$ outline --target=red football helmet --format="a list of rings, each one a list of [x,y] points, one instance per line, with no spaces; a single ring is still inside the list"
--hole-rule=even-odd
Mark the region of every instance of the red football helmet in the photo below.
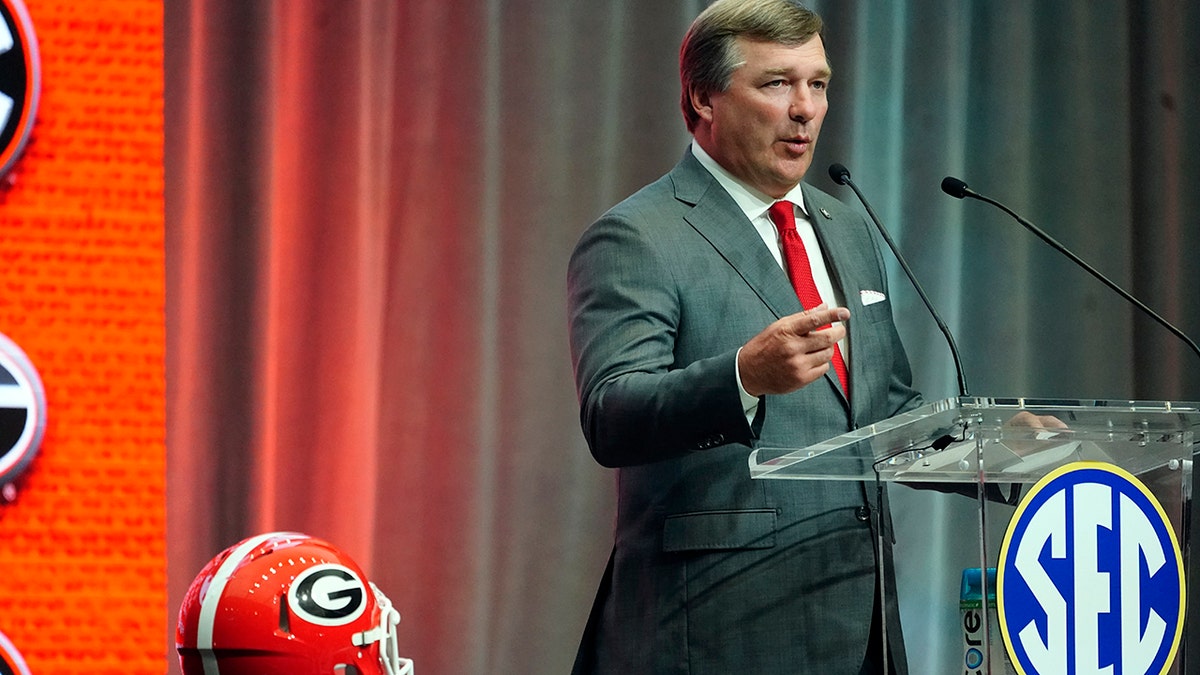
[[[413,675],[412,661],[398,657],[396,630],[401,615],[349,557],[327,542],[300,533],[274,532],[249,538],[223,551],[203,568],[187,591],[178,618],[176,645],[184,675]]]

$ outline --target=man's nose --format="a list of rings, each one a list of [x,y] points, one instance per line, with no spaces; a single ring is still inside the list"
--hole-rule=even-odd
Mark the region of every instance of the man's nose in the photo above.
[[[811,91],[805,87],[797,87],[789,107],[789,115],[792,120],[799,122],[806,122],[813,119],[816,114],[816,101]]]

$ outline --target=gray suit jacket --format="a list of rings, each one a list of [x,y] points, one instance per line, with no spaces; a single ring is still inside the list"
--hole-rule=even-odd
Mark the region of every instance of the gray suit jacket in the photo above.
[[[750,447],[803,447],[914,407],[919,401],[887,301],[862,306],[860,290],[887,292],[883,260],[866,220],[835,199],[805,184],[805,200],[833,276],[853,314],[849,322],[851,402],[846,401],[834,374],[788,395],[763,397],[752,425],[744,416],[735,377],[735,351],[775,319],[802,310],[791,284],[734,201],[688,151],[675,169],[607,212],[583,234],[572,257],[568,277],[570,335],[584,433],[596,460],[618,470],[618,505],[614,549],[581,646],[575,671],[609,673],[857,673],[866,649],[875,584],[875,540],[864,509],[872,502],[861,483],[752,480],[746,467]],[[889,631],[899,637],[898,613],[890,602]],[[891,646],[903,674],[904,648],[897,638]]]

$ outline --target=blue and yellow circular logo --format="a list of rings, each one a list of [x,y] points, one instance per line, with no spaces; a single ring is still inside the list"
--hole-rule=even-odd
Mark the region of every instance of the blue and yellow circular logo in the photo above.
[[[1001,630],[1012,664],[1020,675],[1055,675],[1086,672],[1109,672],[1124,675],[1164,674],[1175,659],[1183,629],[1185,588],[1183,560],[1175,531],[1160,503],[1139,480],[1119,467],[1097,462],[1079,462],[1060,467],[1039,481],[1021,503],[1011,521],[1001,550],[997,575],[997,603]]]

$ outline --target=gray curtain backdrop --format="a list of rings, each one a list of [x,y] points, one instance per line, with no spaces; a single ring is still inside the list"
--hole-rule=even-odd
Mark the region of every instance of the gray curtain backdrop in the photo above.
[[[352,554],[402,611],[401,649],[423,673],[565,673],[569,666],[611,543],[612,475],[592,462],[580,435],[565,334],[565,263],[579,233],[603,210],[672,167],[688,141],[678,106],[677,47],[701,0],[579,2],[558,0],[166,0],[169,462],[169,580],[171,626],[183,592],[205,561],[240,538],[269,529],[297,529],[328,538]],[[1019,211],[1191,335],[1200,335],[1199,203],[1200,4],[1175,1],[831,0],[812,4],[827,19],[827,45],[835,73],[811,182],[854,204],[853,193],[828,181],[825,168],[834,161],[848,166],[957,337],[972,395],[1200,401],[1200,357],[997,210],[944,196],[939,181],[950,174]],[[974,550],[949,533],[970,525],[970,501],[900,490],[895,500],[903,583],[946,585],[945,601],[906,607],[905,619],[915,672],[953,672],[959,657],[957,578]],[[944,340],[895,264],[891,296],[920,387],[930,400],[958,394],[955,373]]]

